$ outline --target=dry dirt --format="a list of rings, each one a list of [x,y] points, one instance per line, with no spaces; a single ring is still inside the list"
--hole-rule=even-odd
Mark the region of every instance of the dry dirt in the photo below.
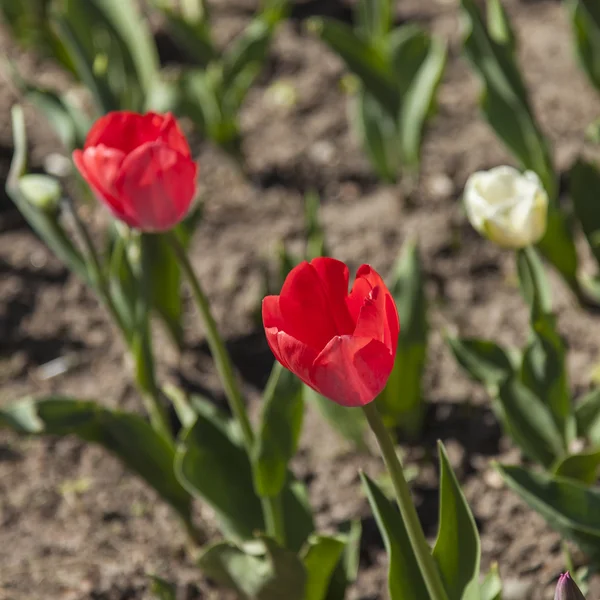
[[[379,185],[360,151],[346,119],[346,99],[339,84],[345,68],[337,58],[302,29],[302,18],[321,12],[347,19],[349,10],[341,1],[298,2],[289,21],[279,31],[265,75],[249,96],[241,117],[249,178],[241,176],[227,158],[207,144],[197,143],[205,217],[196,234],[192,254],[194,265],[209,294],[218,322],[229,343],[253,409],[272,359],[253,318],[261,292],[260,264],[282,238],[298,245],[302,237],[303,192],[314,187],[322,194],[322,217],[332,254],[354,266],[367,261],[385,274],[408,236],[417,233],[427,274],[432,327],[426,394],[430,407],[422,440],[406,449],[407,462],[420,468],[413,488],[428,535],[435,536],[437,513],[435,464],[431,460],[437,438],[444,440],[481,530],[484,568],[497,560],[506,583],[506,600],[551,598],[553,581],[564,566],[558,536],[498,481],[490,467],[491,459],[518,461],[518,455],[500,433],[483,390],[466,379],[443,344],[443,331],[449,328],[515,345],[524,343],[528,315],[516,287],[512,255],[483,240],[468,226],[459,201],[463,184],[471,172],[511,161],[476,109],[478,85],[460,53],[460,30],[456,0],[405,0],[399,2],[398,19],[419,22],[449,40],[451,56],[439,97],[439,112],[428,133],[423,152],[423,174],[413,202],[406,202],[399,187]],[[182,598],[226,598],[202,578],[185,552],[185,537],[177,521],[155,494],[100,449],[69,439],[25,439],[0,431],[0,599],[149,599],[147,573],[156,573],[178,583]],[[0,403],[56,391],[141,411],[122,358],[123,350],[103,311],[80,283],[68,274],[0,196]],[[557,165],[563,174],[578,155],[585,127],[600,114],[600,99],[575,64],[565,8],[557,1],[505,2],[521,40],[520,58],[536,112],[553,145]],[[358,482],[358,467],[376,475],[382,470],[378,458],[354,453],[309,409],[300,453],[292,466],[307,482],[320,527],[329,528],[349,517],[361,515],[364,528],[360,577],[349,596],[351,600],[385,598],[385,555]],[[580,310],[560,280],[552,278],[560,331],[568,339],[570,383],[578,393],[587,389],[598,357],[597,335],[600,317]],[[223,398],[204,345],[202,331],[189,307],[188,349],[180,360],[172,351],[162,353],[162,376],[202,390],[221,402]],[[245,23],[255,6],[254,0],[215,1],[216,32],[225,41]],[[45,83],[69,85],[53,67],[21,53],[1,30],[0,48],[17,62],[25,74]],[[58,146],[44,120],[27,108],[33,167]],[[9,107],[16,99],[4,81],[0,85],[0,177],[5,176],[11,151]],[[40,366],[65,354],[77,356],[78,366],[60,377],[42,381]],[[278,80],[294,87],[298,100],[292,108],[277,107],[267,89]],[[600,597],[600,580],[593,580],[590,597]]]

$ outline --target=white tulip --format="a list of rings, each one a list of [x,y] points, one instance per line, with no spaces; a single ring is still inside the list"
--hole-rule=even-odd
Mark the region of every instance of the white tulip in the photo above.
[[[537,243],[544,235],[547,223],[548,197],[538,176],[533,171],[527,171],[523,174],[513,167],[502,166],[486,171],[476,172],[470,176],[465,186],[464,201],[468,218],[474,228],[492,241],[504,247],[513,248],[522,248]]]

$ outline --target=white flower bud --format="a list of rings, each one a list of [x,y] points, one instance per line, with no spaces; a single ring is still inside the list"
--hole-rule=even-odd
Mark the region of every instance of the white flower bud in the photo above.
[[[464,201],[468,218],[474,228],[492,241],[503,247],[514,248],[523,248],[536,243],[543,237],[547,224],[548,196],[538,176],[533,171],[527,171],[523,174],[513,167],[501,166],[490,170],[477,172],[470,176],[465,186]]]

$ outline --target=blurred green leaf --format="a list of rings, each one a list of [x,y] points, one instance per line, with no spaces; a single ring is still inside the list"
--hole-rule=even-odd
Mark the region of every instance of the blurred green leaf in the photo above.
[[[358,24],[359,30],[363,38],[375,44],[381,43],[381,42],[389,32],[393,23],[393,3],[389,0],[358,0],[355,9],[355,20]]]
[[[429,46],[429,50],[427,55],[411,83],[406,94],[403,98],[399,115],[402,151],[403,159],[406,165],[411,168],[417,168],[420,161],[420,151],[423,131],[426,120],[431,115],[435,102],[436,93],[444,71],[447,56],[445,44],[439,39],[433,38]]]
[[[479,600],[480,543],[478,531],[472,514],[453,471],[442,443],[438,441],[438,448],[440,464],[440,474],[439,527],[438,536],[432,553],[440,571],[449,600]]]
[[[20,105],[15,105],[11,110],[14,153],[6,183],[6,192],[31,227],[43,240],[57,257],[85,282],[91,284],[87,263],[79,250],[73,243],[62,226],[56,214],[51,214],[34,206],[24,196],[20,187],[20,181],[27,171],[27,140],[23,113]]]
[[[204,574],[218,583],[236,591],[240,596],[249,600],[304,600],[306,581],[306,574],[303,564],[295,553],[280,547],[271,539],[264,537],[240,546],[227,542],[220,542],[208,548],[199,559],[198,563]]]
[[[468,27],[464,45],[464,50],[483,82],[482,108],[488,121],[496,133],[519,160],[522,166],[537,173],[542,181],[551,199],[555,201],[557,192],[557,179],[552,165],[546,140],[539,129],[529,103],[528,95],[517,66],[514,61],[511,49],[503,43],[499,43],[492,38],[474,0],[460,0]],[[507,19],[504,27],[509,27]]]
[[[480,596],[480,600],[502,600],[502,582],[499,575],[497,563],[493,563],[481,584]]]
[[[595,449],[581,452],[576,454],[569,455],[560,461],[553,467],[552,472],[556,475],[562,477],[576,480],[588,485],[591,485],[596,482],[599,468],[600,468],[600,449]]]
[[[503,4],[501,0],[487,0],[487,27],[490,37],[497,43],[507,48],[510,52],[514,54],[516,47],[516,37]]]
[[[600,205],[597,200],[596,190],[600,189],[600,170],[593,164],[579,158],[572,168],[570,174],[570,193],[574,208],[575,215],[582,228],[591,250],[598,264],[600,265]]]
[[[594,445],[600,445],[600,387],[592,390],[579,399],[575,407],[575,414],[578,436],[585,437]]]
[[[87,442],[99,444],[116,456],[132,471],[143,479],[187,521],[190,517],[190,496],[177,480],[173,471],[174,450],[170,442],[157,433],[144,418],[136,414],[107,409],[93,402],[57,396],[36,400],[26,399],[0,412],[0,427],[9,427],[17,432],[27,434],[64,436],[74,435]]]
[[[157,600],[176,600],[176,589],[175,585],[155,575],[151,575],[151,592]]]
[[[416,241],[411,240],[406,242],[394,267],[389,287],[397,306],[401,327],[394,367],[384,390],[377,398],[377,404],[387,426],[398,426],[410,436],[416,437],[420,433],[425,406],[423,397],[422,382],[426,362],[428,337],[427,304],[424,288],[424,275]]]
[[[225,534],[239,540],[252,539],[255,531],[264,531],[264,523],[260,500],[254,491],[250,461],[242,447],[234,443],[221,427],[219,422],[199,413],[193,426],[182,433],[175,460],[175,471],[183,486],[193,495],[199,497],[214,510]]]
[[[355,116],[353,120],[357,135],[370,161],[380,178],[384,181],[391,183],[396,181],[401,161],[399,132],[394,118],[383,108],[378,100],[367,89],[363,88],[357,92],[354,102]]]
[[[361,472],[361,480],[381,534],[383,539],[389,563],[388,568],[388,589],[390,596],[390,600],[402,600],[410,598],[429,598],[428,592],[415,556],[402,518],[396,507],[392,505],[375,483],[365,474]]]
[[[494,406],[509,434],[515,442],[528,457],[549,468],[554,462],[565,454],[565,450],[562,437],[547,406],[527,387],[513,377],[504,382],[499,388]]]
[[[358,576],[360,557],[360,549],[362,530],[361,521],[358,519],[350,522],[342,523],[339,528],[340,532],[337,536],[344,540],[344,547],[342,556],[336,567],[330,580],[325,600],[345,600],[347,587],[356,580]]]
[[[578,58],[591,83],[600,91],[600,8],[595,0],[570,0],[568,2]]]
[[[543,264],[539,256],[533,247],[528,247],[517,252],[517,269],[521,293],[536,315],[549,313],[552,309],[551,291],[546,276]]]
[[[343,407],[319,394],[308,386],[304,386],[304,398],[309,402],[316,406],[319,411],[332,428],[340,434],[345,439],[351,443],[359,450],[366,450],[366,445],[364,439],[367,425],[366,420],[361,410],[353,408]]]
[[[328,592],[333,575],[337,566],[341,559],[345,545],[343,537],[315,536],[309,538],[307,546],[302,554],[302,559],[307,576],[305,593],[302,600],[332,600]]]
[[[261,422],[255,444],[253,458],[254,487],[260,496],[278,496],[286,482],[288,462],[295,454],[302,426],[304,407],[301,382],[296,376],[276,362],[273,368],[263,396],[263,405]]]
[[[489,389],[494,389],[511,376],[514,371],[514,366],[506,350],[494,342],[475,338],[460,338],[453,336],[447,336],[446,340],[457,361],[474,380],[480,382]]]
[[[566,352],[563,340],[556,330],[555,325],[555,317],[551,314],[532,315],[532,338],[524,352],[520,375],[522,383],[535,393],[537,397],[541,399],[548,408],[556,425],[562,436],[567,446],[576,435],[576,425],[566,370]]]
[[[600,489],[587,486],[576,481],[533,471],[519,466],[498,465],[497,467],[504,480],[531,508],[537,512],[557,531],[564,537],[577,543],[583,551],[588,553],[593,561],[600,557]]]
[[[360,37],[347,24],[331,19],[321,19],[313,18],[309,23],[310,29],[319,35],[326,44],[343,59],[349,70],[355,74],[361,81],[364,87],[392,115],[396,115],[399,108],[398,103],[398,89],[394,74],[389,64],[380,50]]]

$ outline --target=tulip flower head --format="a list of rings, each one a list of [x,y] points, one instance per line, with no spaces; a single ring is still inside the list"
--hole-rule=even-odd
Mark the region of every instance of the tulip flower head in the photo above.
[[[118,219],[130,226],[145,231],[165,231],[173,227],[186,216],[196,191],[197,164],[192,160],[189,146],[174,117],[170,114],[162,115],[154,113],[140,114],[124,111],[110,113],[96,121],[88,134],[83,150],[76,150],[73,154],[73,159],[81,174],[91,187],[100,201],[104,203]]]
[[[309,263],[304,261],[288,274],[279,296],[264,297],[262,308],[263,322],[268,343],[278,361],[316,391],[341,405],[348,406],[362,406],[372,401],[382,391],[393,368],[398,341],[399,327],[398,313],[392,296],[379,275],[369,265],[362,265],[358,270],[352,290],[348,294],[349,270],[345,264],[332,258],[317,258]]]
[[[501,166],[490,170],[477,172],[469,176],[464,193],[464,202],[468,218],[474,228],[483,235],[499,245],[508,248],[523,248],[536,243],[544,236],[547,223],[548,197],[538,176],[530,170],[522,174],[513,167]]]
[[[575,583],[568,572],[566,572],[560,576],[556,590],[554,600],[585,600],[584,596]]]

